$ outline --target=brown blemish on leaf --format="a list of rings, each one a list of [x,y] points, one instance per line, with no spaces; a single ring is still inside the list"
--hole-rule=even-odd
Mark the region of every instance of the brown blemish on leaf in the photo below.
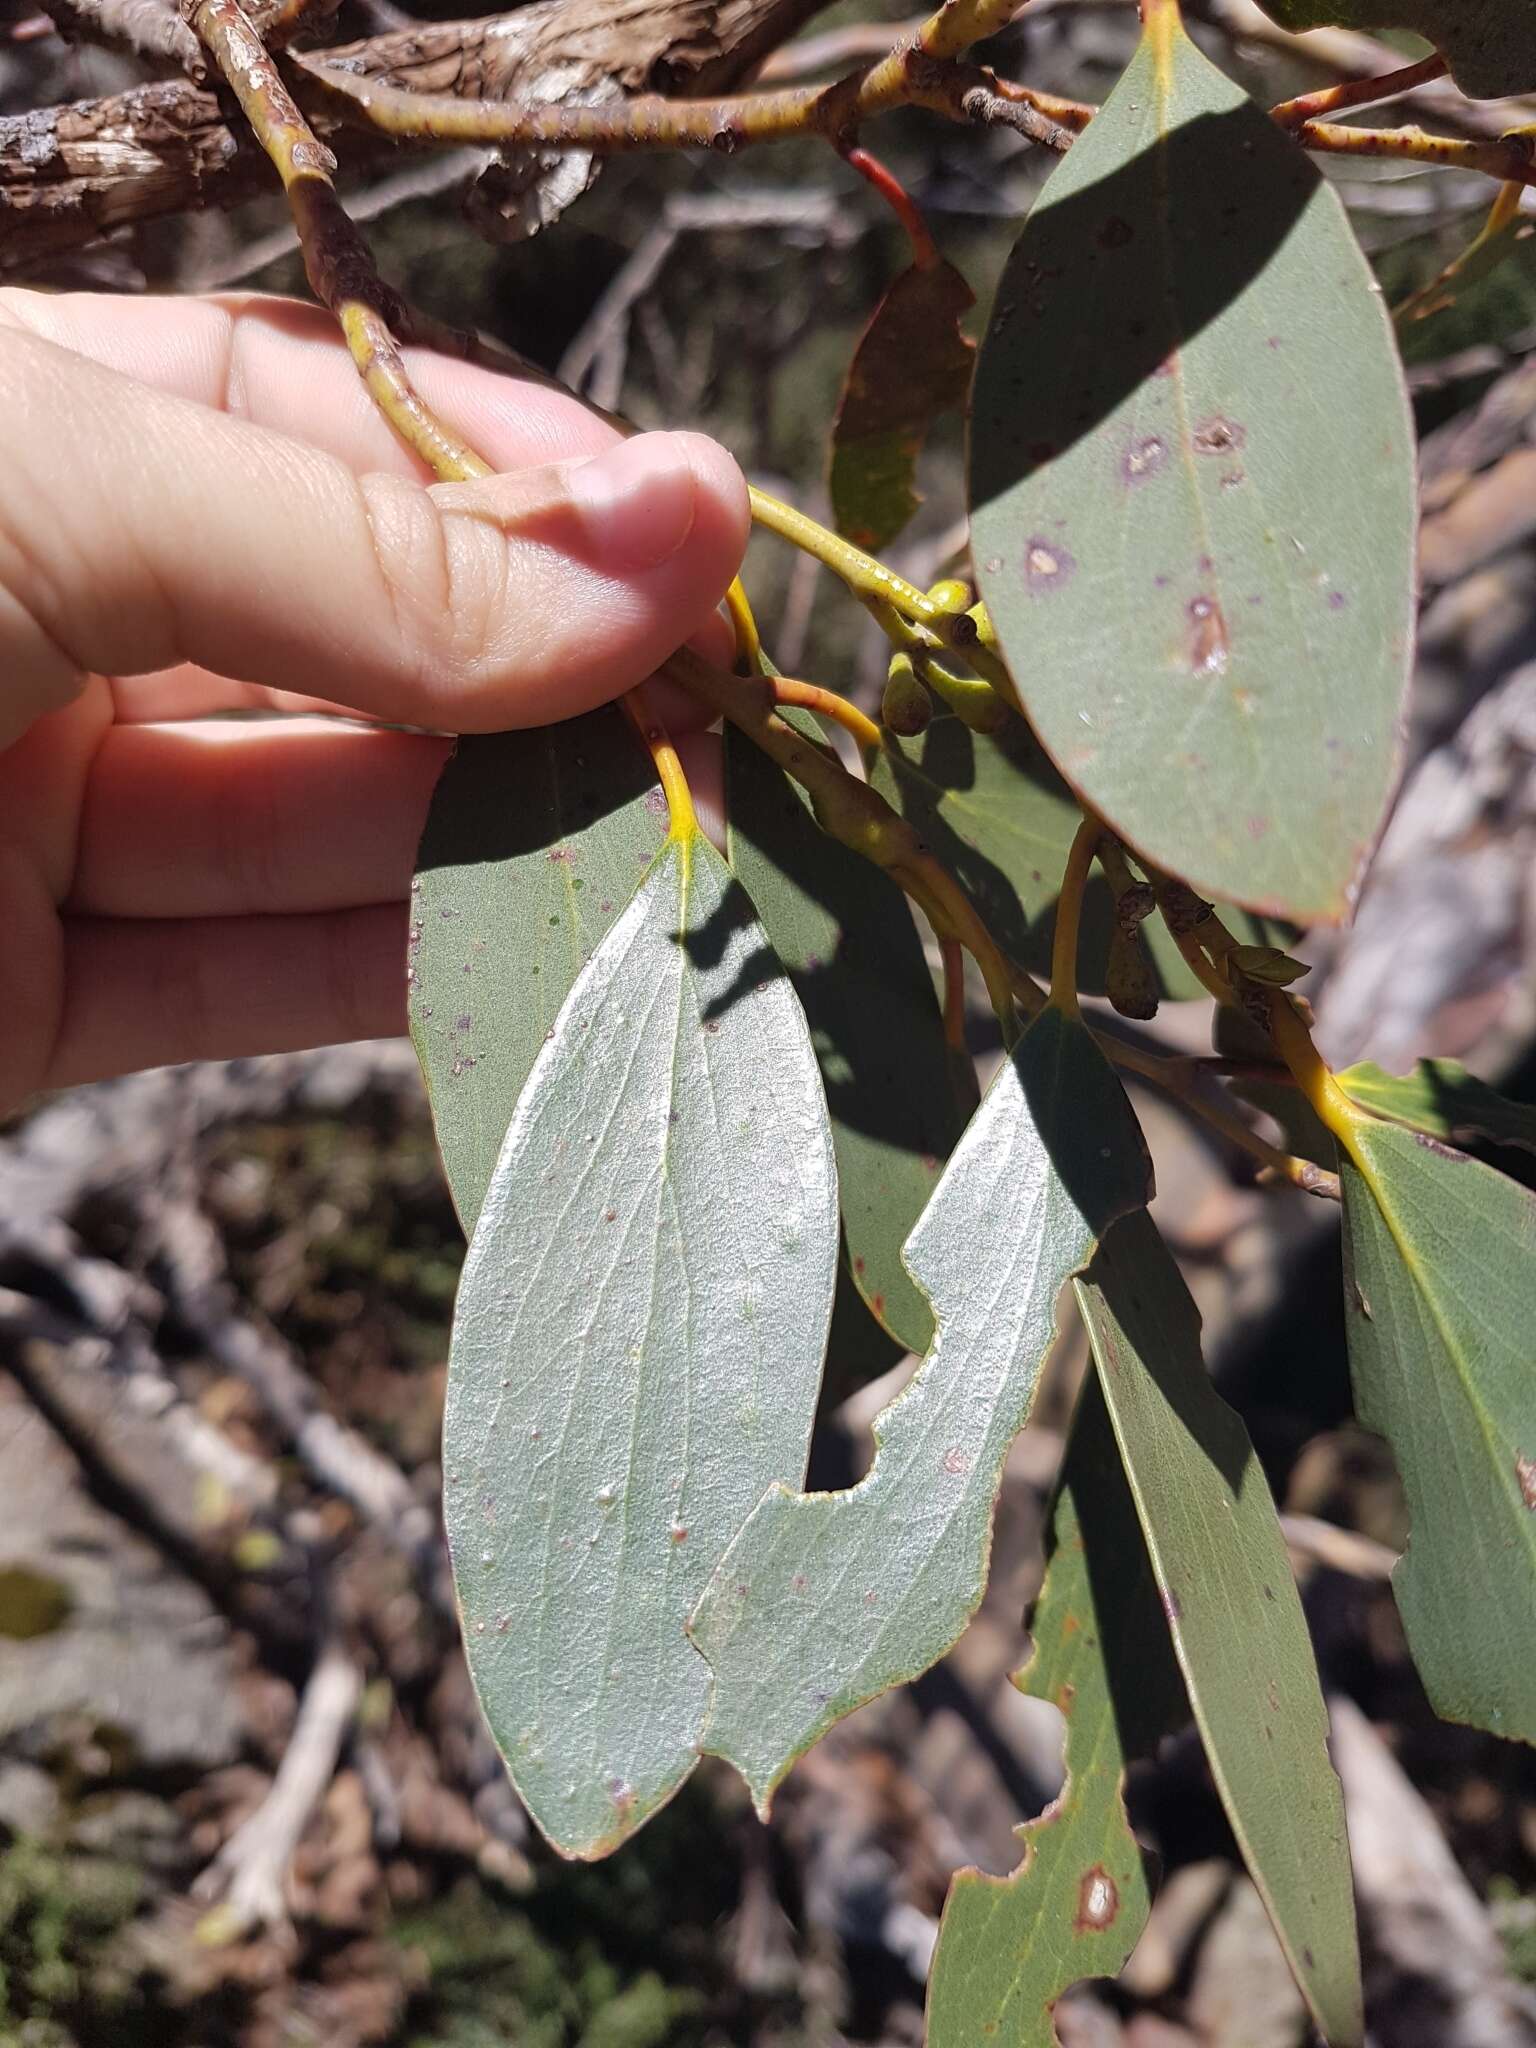
[[[796,1573],[791,1579],[791,1590],[797,1593],[802,1593],[808,1590],[808,1579],[803,1573]]]
[[[1353,1286],[1353,1293],[1357,1310],[1368,1321],[1373,1320],[1373,1314],[1370,1303],[1359,1283],[1355,1282]]]
[[[959,1446],[951,1446],[945,1451],[942,1461],[943,1470],[952,1476],[961,1476],[971,1471],[972,1459]]]
[[[627,1819],[635,1806],[636,1795],[632,1786],[621,1777],[614,1777],[609,1782],[608,1790],[610,1798],[621,1819]]]
[[[1196,675],[1218,674],[1226,670],[1229,654],[1229,643],[1225,619],[1220,606],[1213,597],[1201,595],[1192,600],[1186,609],[1190,625],[1189,661],[1191,672]]]
[[[1022,567],[1026,588],[1034,595],[1048,594],[1065,586],[1075,572],[1077,564],[1069,552],[1037,535],[1027,542],[1023,553]]]
[[[1176,1592],[1171,1588],[1164,1588],[1159,1595],[1165,1616],[1171,1626],[1182,1618],[1182,1607]]]
[[[1516,1475],[1524,1505],[1529,1511],[1536,1512],[1536,1460],[1517,1452],[1515,1459]]]
[[[1425,1132],[1415,1130],[1412,1135],[1417,1143],[1425,1149],[1456,1164],[1467,1163],[1467,1156]]]
[[[1203,455],[1226,455],[1242,448],[1246,440],[1246,430],[1240,425],[1217,413],[1196,427],[1192,438],[1196,453]]]
[[[1135,441],[1127,451],[1122,461],[1121,472],[1127,484],[1134,486],[1148,481],[1166,466],[1168,459],[1168,445],[1158,436],[1146,436]]]
[[[1096,1864],[1085,1873],[1079,1887],[1077,1915],[1074,1920],[1074,1931],[1079,1934],[1100,1932],[1112,1925],[1120,1909],[1119,1893],[1114,1881],[1102,1865]]]

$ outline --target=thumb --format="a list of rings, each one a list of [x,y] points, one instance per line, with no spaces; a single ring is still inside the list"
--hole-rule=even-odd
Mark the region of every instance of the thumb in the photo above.
[[[592,707],[640,681],[708,617],[740,563],[748,526],[745,486],[730,456],[697,434],[646,434],[595,455],[469,483],[425,486],[389,474],[355,475],[339,461],[300,442],[139,384],[26,333],[0,329],[0,416],[16,424],[0,476],[0,670],[9,680],[0,712],[0,743],[76,691],[82,673],[137,674],[189,661],[234,679],[325,697],[385,719],[462,730],[492,730],[559,719]]]

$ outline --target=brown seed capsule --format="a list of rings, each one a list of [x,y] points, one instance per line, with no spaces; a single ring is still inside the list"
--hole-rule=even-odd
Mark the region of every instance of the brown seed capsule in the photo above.
[[[1193,933],[1212,913],[1213,905],[1200,897],[1184,883],[1170,880],[1161,890],[1159,900],[1165,920],[1174,936],[1184,936]]]
[[[1156,977],[1139,932],[1134,926],[1129,932],[1118,921],[1110,933],[1106,974],[1106,993],[1117,1013],[1132,1019],[1148,1021],[1157,1015],[1159,994]]]
[[[898,651],[891,660],[881,706],[881,720],[890,731],[901,737],[915,737],[925,730],[932,718],[932,701],[926,688],[917,675],[909,654]]]
[[[1120,930],[1128,936],[1134,936],[1156,907],[1155,894],[1149,884],[1143,882],[1131,884],[1121,892],[1116,901],[1116,920]]]

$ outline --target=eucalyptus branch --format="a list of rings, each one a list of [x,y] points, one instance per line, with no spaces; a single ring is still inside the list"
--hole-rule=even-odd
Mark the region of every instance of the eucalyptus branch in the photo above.
[[[830,751],[807,740],[775,714],[770,681],[739,677],[712,666],[686,647],[673,656],[663,671],[716,713],[727,718],[806,790],[818,822],[829,835],[883,868],[921,908],[940,939],[956,938],[977,961],[1007,1039],[1014,1035],[1013,970],[963,890],[926,847],[912,826],[866,783],[853,776]]]
[[[1197,1081],[1204,1068],[1201,1062],[1179,1055],[1150,1054],[1110,1033],[1095,1032],[1099,1045],[1112,1062],[1164,1091],[1239,1149],[1255,1159],[1268,1174],[1319,1198],[1336,1201],[1342,1198],[1338,1176],[1301,1157],[1285,1153],[1252,1130],[1225,1102],[1199,1090]]]
[[[200,0],[191,20],[282,179],[299,237],[310,287],[336,318],[369,394],[400,437],[442,480],[489,476],[490,466],[437,419],[415,391],[406,373],[395,331],[408,321],[404,302],[381,281],[366,242],[340,202],[333,183],[334,156],[312,133],[240,0]]]
[[[628,691],[621,700],[625,714],[650,754],[668,806],[670,838],[686,840],[698,833],[699,825],[690,787],[679,756],[667,730],[651,703],[643,684]]]
[[[1434,135],[1416,126],[1382,130],[1309,120],[1294,131],[1297,140],[1307,149],[1331,154],[1379,159],[1409,160],[1447,169],[1478,171],[1504,182],[1536,186],[1536,143],[1529,134],[1516,131],[1496,140],[1471,140]]]
[[[1445,58],[1436,55],[1377,77],[1351,80],[1292,98],[1271,107],[1271,116],[1280,126],[1295,129],[1312,119],[1398,97],[1445,75],[1448,68]]]
[[[1033,142],[1063,151],[1073,136],[1027,101],[1004,94],[991,71],[907,46],[881,64],[827,85],[784,88],[707,102],[645,94],[598,104],[500,102],[409,90],[350,73],[318,53],[295,59],[315,82],[345,99],[364,124],[397,140],[613,154],[698,147],[729,155],[750,145],[818,134],[840,149],[850,146],[864,120],[899,106],[918,106],[961,123],[1009,127]]]
[[[880,727],[850,701],[823,687],[788,677],[776,676],[768,679],[774,700],[778,705],[808,710],[839,724],[865,750],[879,750],[882,737]]]

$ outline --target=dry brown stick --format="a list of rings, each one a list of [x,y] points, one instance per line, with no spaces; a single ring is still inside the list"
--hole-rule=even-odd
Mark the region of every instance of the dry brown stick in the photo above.
[[[223,1254],[215,1228],[188,1189],[154,1203],[151,1216],[155,1248],[165,1267],[168,1297],[177,1314],[216,1364],[249,1385],[308,1471],[329,1491],[350,1502],[365,1522],[382,1528],[428,1582],[437,1572],[435,1519],[415,1495],[402,1470],[324,1407],[299,1359],[277,1333],[263,1330],[240,1313],[226,1277]]]
[[[467,150],[411,162],[406,168],[348,197],[348,213],[357,225],[384,216],[401,206],[447,193],[475,177],[485,164],[485,153]],[[194,293],[209,293],[240,284],[299,250],[298,230],[290,224],[245,244],[195,271],[185,288]]]
[[[208,71],[196,36],[185,22],[173,0],[41,0],[46,11],[65,40],[101,42],[122,47],[141,55],[171,63],[200,83]]]
[[[0,272],[15,275],[130,225],[243,202],[265,187],[268,162],[242,121],[230,122],[227,98],[179,78],[134,88],[128,92],[0,118]],[[642,8],[615,8],[605,0],[532,0],[511,14],[459,21],[414,23],[330,52],[351,67],[427,90],[454,90],[489,99],[638,91],[662,85],[674,93],[727,91],[827,0],[654,0]],[[345,107],[294,72],[293,89],[322,142],[343,124]],[[387,153],[388,146],[354,125],[347,143],[348,169],[364,169]]]
[[[259,1807],[233,1832],[195,1886],[199,1896],[221,1900],[199,1930],[205,1941],[236,1941],[254,1929],[281,1926],[287,1921],[286,1884],[295,1851],[333,1777],[362,1690],[360,1670],[337,1639],[324,1645],[304,1687],[296,1721],[269,1791]]]

